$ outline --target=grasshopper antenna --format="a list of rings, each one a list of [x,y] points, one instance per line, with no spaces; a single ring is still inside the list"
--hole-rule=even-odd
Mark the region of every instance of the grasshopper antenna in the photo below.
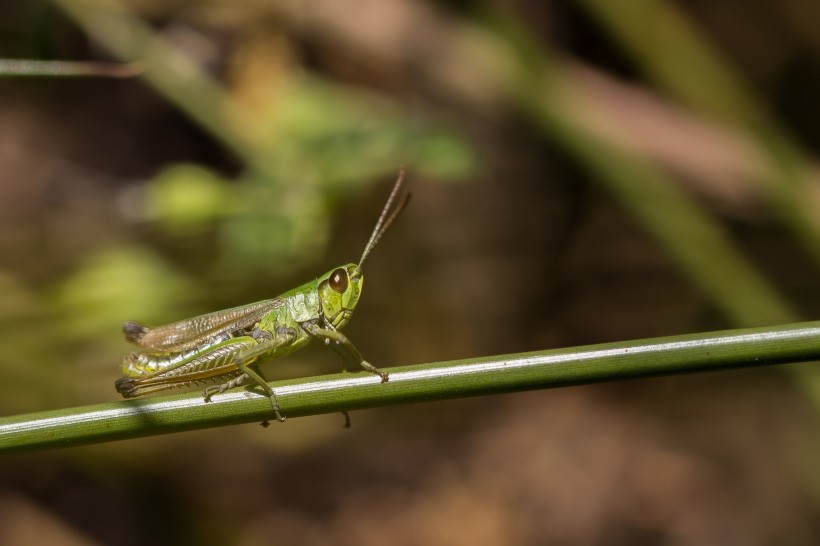
[[[411,197],[410,193],[405,194],[394,210],[390,212],[393,203],[404,180],[405,169],[402,165],[397,179],[381,213],[368,242],[366,245],[360,260],[358,264],[360,268],[370,253],[391,225],[408,204]]]

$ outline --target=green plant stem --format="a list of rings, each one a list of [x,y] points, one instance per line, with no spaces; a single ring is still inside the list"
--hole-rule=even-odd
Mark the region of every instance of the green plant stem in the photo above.
[[[277,393],[284,416],[295,417],[398,404],[593,383],[621,379],[820,360],[820,321],[774,327],[746,329],[650,339],[399,367],[390,369],[390,382],[380,385],[379,378],[367,373],[339,374],[270,383]],[[27,414],[0,419],[0,453],[78,445],[272,419],[270,400],[241,387],[217,396],[208,404],[197,392]]]

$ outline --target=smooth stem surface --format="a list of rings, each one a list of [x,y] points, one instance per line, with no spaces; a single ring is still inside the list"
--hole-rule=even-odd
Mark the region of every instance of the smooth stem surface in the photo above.
[[[747,329],[604,344],[562,349],[416,365],[389,369],[390,381],[381,385],[378,377],[365,373],[333,375],[270,383],[277,393],[284,415],[294,417],[387,405],[592,383],[620,379],[816,360],[820,360],[820,321],[773,327]],[[0,418],[0,453],[69,446],[271,419],[273,432],[279,424],[274,422],[269,399],[241,387],[216,396],[207,404],[198,392],[103,404]]]

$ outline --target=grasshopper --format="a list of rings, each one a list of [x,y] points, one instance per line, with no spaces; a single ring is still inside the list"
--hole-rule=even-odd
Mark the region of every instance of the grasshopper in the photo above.
[[[381,238],[409,201],[411,194],[405,194],[395,209],[390,212],[404,178],[404,172],[402,168],[357,265],[352,263],[335,268],[321,276],[275,298],[215,312],[153,328],[131,321],[125,323],[123,328],[126,339],[143,349],[125,356],[122,365],[123,377],[115,382],[116,390],[127,399],[168,389],[196,385],[210,381],[224,381],[220,384],[208,386],[203,393],[206,401],[230,388],[250,384],[259,386],[271,401],[277,420],[284,421],[276,396],[257,368],[261,362],[281,357],[305,346],[313,338],[318,338],[341,355],[343,371],[347,371],[347,362],[353,362],[387,382],[389,375],[366,361],[346,336],[339,331],[350,319],[359,301],[364,281],[362,265]]]

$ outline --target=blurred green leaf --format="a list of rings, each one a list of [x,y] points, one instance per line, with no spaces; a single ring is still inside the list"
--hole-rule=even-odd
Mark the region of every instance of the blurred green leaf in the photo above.
[[[476,156],[464,138],[440,125],[417,119],[386,98],[367,92],[331,83],[320,78],[302,75],[294,77],[286,83],[268,106],[260,111],[258,121],[265,128],[259,137],[261,147],[269,151],[266,161],[282,183],[311,183],[330,186],[360,185],[394,172],[403,164],[424,173],[434,172],[453,178],[462,178],[471,175]]]
[[[146,215],[157,220],[170,232],[179,235],[202,230],[206,224],[229,212],[231,207],[231,192],[230,183],[209,170],[197,165],[187,164],[176,164],[160,172],[152,181],[147,189],[146,204]]]
[[[256,269],[270,274],[283,275],[291,272],[317,256],[323,250],[329,235],[331,213],[328,204],[316,187],[308,184],[283,186],[274,191],[266,187],[259,181],[247,181],[240,186],[243,212],[228,216],[219,227],[220,260],[217,267],[224,271],[236,271],[238,267],[245,268],[244,276],[251,276]]]

